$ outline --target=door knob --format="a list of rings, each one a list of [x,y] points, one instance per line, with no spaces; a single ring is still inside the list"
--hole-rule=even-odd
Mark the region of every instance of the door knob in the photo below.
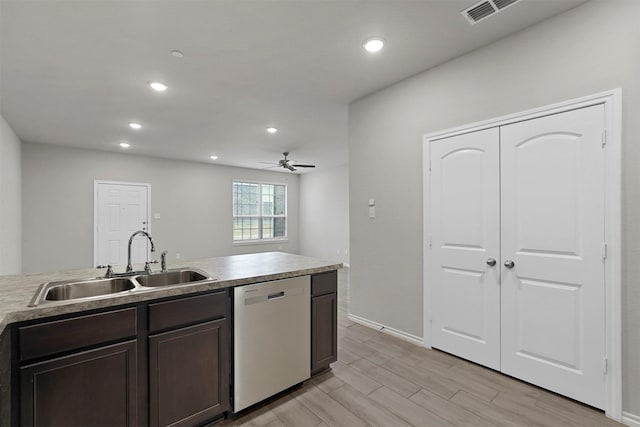
[[[490,266],[491,267],[495,266],[497,262],[494,258],[488,258],[486,262],[486,264]]]
[[[515,265],[514,261],[510,260],[506,260],[504,264],[505,267],[509,269],[512,269]]]

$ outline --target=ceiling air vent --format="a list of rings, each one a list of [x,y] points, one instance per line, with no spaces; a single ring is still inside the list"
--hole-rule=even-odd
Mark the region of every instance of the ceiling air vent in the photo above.
[[[475,4],[464,10],[460,13],[471,23],[474,24],[498,12],[519,1],[520,0],[486,0]]]
[[[519,0],[493,0],[494,5],[496,6],[498,10],[501,10],[514,3],[518,1]]]

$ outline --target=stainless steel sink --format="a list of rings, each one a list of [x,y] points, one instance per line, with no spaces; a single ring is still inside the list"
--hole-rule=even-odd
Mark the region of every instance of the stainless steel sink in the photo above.
[[[95,279],[73,280],[45,283],[41,285],[29,306],[35,306],[46,301],[57,301],[86,299],[115,294],[122,292],[130,291],[136,288],[136,283],[129,278],[99,278]]]
[[[119,273],[119,277],[72,280],[44,283],[38,289],[29,306],[36,306],[43,303],[72,300],[89,300],[122,293],[140,291],[159,287],[177,285],[184,285],[201,282],[218,280],[212,278],[204,271],[193,268],[184,268],[149,274],[131,273]]]
[[[196,269],[177,269],[164,272],[154,273],[147,275],[138,275],[134,277],[134,280],[144,287],[158,287],[193,283],[213,279],[204,272]]]

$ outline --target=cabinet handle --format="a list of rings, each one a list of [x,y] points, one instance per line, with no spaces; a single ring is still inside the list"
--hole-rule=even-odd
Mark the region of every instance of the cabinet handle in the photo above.
[[[510,260],[506,260],[504,264],[504,266],[508,269],[512,269],[515,265],[514,261]]]
[[[486,262],[487,265],[491,267],[495,266],[497,262],[494,258],[488,258]]]

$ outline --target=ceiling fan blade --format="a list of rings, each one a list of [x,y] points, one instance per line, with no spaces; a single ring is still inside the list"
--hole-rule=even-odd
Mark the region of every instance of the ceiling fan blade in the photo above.
[[[313,168],[317,167],[315,165],[299,164],[294,164],[296,165],[292,165],[296,167],[307,168]]]
[[[279,164],[274,162],[260,162],[258,163],[265,164],[279,166]]]
[[[271,166],[263,167],[260,169],[270,169],[279,168],[282,166],[278,165],[273,165]]]
[[[291,165],[289,165],[289,164],[285,167],[291,171],[296,171],[296,168]]]

